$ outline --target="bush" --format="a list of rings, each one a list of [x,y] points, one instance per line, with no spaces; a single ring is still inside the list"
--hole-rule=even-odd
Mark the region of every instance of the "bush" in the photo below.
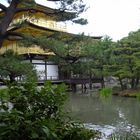
[[[66,118],[66,115],[63,111],[64,103],[66,99],[65,85],[53,85],[49,82],[44,85],[43,87],[39,88],[36,86],[35,82],[30,81],[32,82],[27,82],[21,86],[21,85],[16,84],[14,85],[10,85],[7,90],[7,98],[1,98],[0,113],[0,138],[3,140],[33,140],[31,139],[38,140],[88,140],[93,136],[93,132],[83,127],[78,123],[71,123],[67,116]]]
[[[96,133],[90,130],[85,128],[84,126],[79,124],[80,123],[71,123],[71,122],[67,124],[63,130],[62,128],[62,135],[63,133],[61,140],[90,140],[90,139],[95,137]]]
[[[100,91],[100,95],[103,97],[107,98],[111,96],[112,94],[112,89],[110,88],[105,87],[107,88],[102,88]]]

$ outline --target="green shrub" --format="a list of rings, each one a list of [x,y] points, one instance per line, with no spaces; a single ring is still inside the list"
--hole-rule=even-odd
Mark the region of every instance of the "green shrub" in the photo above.
[[[6,88],[1,88],[0,91],[0,101],[4,101],[3,100],[8,98],[8,89]]]
[[[1,98],[0,115],[0,138],[3,140],[33,140],[31,139],[38,140],[89,140],[93,136],[93,132],[89,131],[91,130],[86,129],[79,124],[77,123],[71,123],[71,122],[63,111],[64,103],[65,102],[67,97],[66,94],[65,89],[66,89],[64,85],[53,85],[49,82],[44,85],[43,87],[39,88],[36,86],[35,82],[29,81],[25,83],[22,86],[17,84],[13,85],[10,85],[7,90],[7,92],[8,98]],[[11,105],[11,107],[9,107],[9,102]]]
[[[95,137],[96,133],[92,131],[88,130],[90,129],[85,129],[85,128],[84,126],[79,124],[78,122],[78,124],[74,123],[69,123],[64,127],[66,128],[62,129],[62,135],[63,133],[61,140],[90,140],[90,139]]]
[[[140,102],[140,92],[138,92],[136,93],[136,97]]]
[[[99,93],[100,93],[101,96],[106,98],[111,96],[112,94],[112,89],[110,88],[105,87],[107,88],[102,88]]]

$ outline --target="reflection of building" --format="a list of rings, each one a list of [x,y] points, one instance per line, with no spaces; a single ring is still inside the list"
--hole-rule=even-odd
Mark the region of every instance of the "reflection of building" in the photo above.
[[[43,80],[52,79],[57,79],[59,78],[58,71],[58,66],[53,62],[48,62],[47,59],[50,56],[55,55],[54,53],[47,49],[45,50],[42,49],[38,46],[31,46],[27,48],[19,46],[19,43],[18,45],[17,40],[21,39],[23,37],[19,35],[22,33],[29,34],[32,36],[37,36],[42,34],[46,32],[48,36],[54,35],[53,34],[61,32],[62,34],[62,39],[64,35],[67,39],[68,38],[75,35],[66,32],[66,28],[65,24],[61,25],[59,21],[59,13],[57,14],[51,14],[52,13],[56,12],[55,10],[50,8],[39,5],[38,5],[34,8],[49,12],[50,14],[49,16],[49,14],[45,14],[45,12],[41,12],[38,10],[34,10],[18,12],[15,16],[9,27],[8,31],[10,32],[11,31],[17,34],[9,36],[8,39],[5,40],[3,46],[0,50],[1,53],[9,49],[13,49],[15,51],[19,54],[24,55],[26,59],[26,61],[32,62],[35,66],[37,70],[39,78],[39,79]],[[63,13],[66,14],[71,14],[69,13]]]

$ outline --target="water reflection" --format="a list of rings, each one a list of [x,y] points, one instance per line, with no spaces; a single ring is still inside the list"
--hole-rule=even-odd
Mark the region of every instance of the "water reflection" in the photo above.
[[[140,128],[140,119],[139,121],[140,113],[140,102],[136,100],[138,99],[132,98],[120,97],[116,96],[110,97],[112,98],[104,99],[100,98],[97,94],[93,93],[88,93],[90,94],[70,94],[70,98],[68,104],[68,108],[71,113],[72,111],[72,116],[80,120],[84,123],[90,127],[94,127],[94,129],[96,124],[96,128],[99,127],[102,129],[105,127],[107,127],[111,130],[110,132],[115,129],[115,131],[125,131],[136,132],[136,130],[139,134]]]

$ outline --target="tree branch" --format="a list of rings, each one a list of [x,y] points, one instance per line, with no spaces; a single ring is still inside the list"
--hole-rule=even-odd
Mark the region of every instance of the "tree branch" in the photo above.
[[[0,9],[2,9],[2,11],[6,12],[7,8],[7,7],[0,3]]]
[[[15,15],[15,10],[17,7],[20,1],[18,0],[12,0],[10,5],[7,9],[5,14],[1,20],[0,23],[0,48],[1,48],[5,39],[6,33],[9,27],[9,26]]]
[[[37,13],[38,12],[43,13],[47,15],[53,15],[54,13],[54,15],[58,13],[60,13],[60,12],[59,10],[55,9],[54,10],[50,9],[48,10],[51,12],[49,12],[42,10],[34,8],[18,8],[16,11],[16,13],[22,12],[29,11],[32,13]],[[65,11],[61,11],[62,12],[63,12]]]
[[[22,33],[14,32],[7,32],[8,37],[10,35],[14,36],[18,36],[23,37],[23,34]]]
[[[21,33],[15,32],[11,31],[13,32],[8,31],[6,35],[8,39],[21,39],[25,36]]]
[[[66,12],[66,9],[53,9],[46,7],[46,9],[45,10],[41,10],[38,8],[39,9],[35,8],[18,8],[16,9],[16,13],[22,12],[29,11],[34,14],[35,13],[39,12],[49,16],[53,16],[52,15],[56,16],[56,20],[60,20],[65,21],[66,20],[70,20],[76,17],[76,13],[72,12]]]

